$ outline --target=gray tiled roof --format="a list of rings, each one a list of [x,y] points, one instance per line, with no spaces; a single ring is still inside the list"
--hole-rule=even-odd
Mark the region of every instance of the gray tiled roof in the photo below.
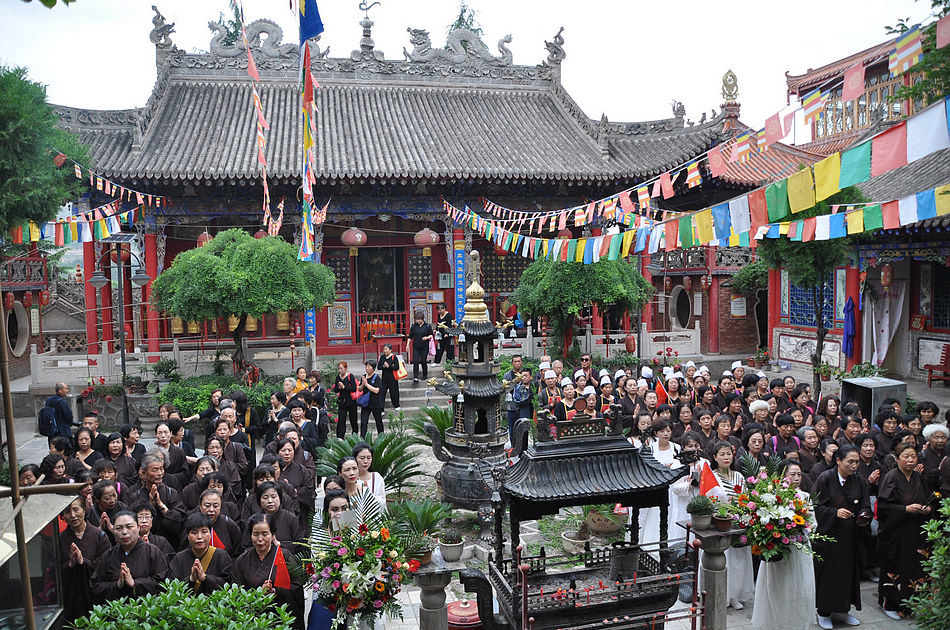
[[[687,127],[681,107],[671,119],[641,123],[617,123],[589,119],[560,86],[560,60],[525,67],[470,59],[463,63],[431,62],[383,60],[379,55],[356,51],[351,59],[314,58],[312,70],[321,87],[316,90],[317,179],[471,179],[491,181],[530,180],[626,180],[660,173],[702,152],[721,136],[722,114],[704,123]],[[229,56],[161,49],[159,53],[159,79],[145,108],[107,113],[59,107],[62,125],[78,132],[91,149],[96,168],[105,175],[122,180],[231,180],[260,178],[251,83],[242,67],[244,54]],[[300,180],[302,140],[296,61],[290,58],[256,55],[262,79],[259,91],[270,128],[266,153],[269,176],[279,180]]]
[[[885,201],[898,199],[939,186],[950,183],[950,149],[945,149],[933,153],[911,163],[871,179],[867,182],[857,185],[863,194],[873,201]]]

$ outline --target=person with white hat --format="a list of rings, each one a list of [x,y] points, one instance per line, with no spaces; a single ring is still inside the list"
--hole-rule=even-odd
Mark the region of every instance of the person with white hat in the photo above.
[[[565,376],[561,378],[560,383],[561,388],[563,394],[563,388],[567,385],[569,384],[573,386],[573,382],[569,377]]]
[[[769,380],[767,376],[764,372],[760,371],[755,375],[758,377],[756,383],[756,390],[760,398],[770,393],[769,386]]]
[[[680,379],[681,373],[673,372],[671,367],[670,372],[665,374],[665,387],[667,396],[664,402],[671,406],[678,404],[681,400],[685,401],[685,397],[680,398],[683,394],[681,388],[683,385]]]
[[[535,383],[539,390],[543,388],[544,378],[544,374],[546,370],[551,369],[550,360],[543,355],[539,364],[538,369],[534,376]]]
[[[685,363],[683,368],[685,380],[688,387],[693,387],[693,378],[697,371],[697,367],[694,361],[690,360]]]
[[[738,383],[742,381],[745,371],[744,367],[741,361],[734,361],[731,366],[731,369],[734,380]]]
[[[649,381],[649,380],[653,378],[653,370],[648,366],[641,366],[641,377]]]
[[[582,395],[586,401],[587,405],[585,413],[593,417],[602,417],[602,416],[598,408],[599,396],[596,389],[591,385],[589,385],[583,390]]]
[[[602,414],[610,409],[610,405],[616,403],[616,398],[613,391],[613,382],[608,374],[601,377],[600,386],[600,392],[598,400],[597,408]]]
[[[557,376],[553,369],[548,368],[543,373],[544,387],[538,392],[538,399],[539,405],[543,408],[551,409],[557,401],[561,400],[561,389],[557,382]]]
[[[577,411],[574,408],[576,400],[576,393],[573,382],[566,378],[562,382],[562,398],[554,405],[553,412],[554,416],[560,421],[572,420]]]

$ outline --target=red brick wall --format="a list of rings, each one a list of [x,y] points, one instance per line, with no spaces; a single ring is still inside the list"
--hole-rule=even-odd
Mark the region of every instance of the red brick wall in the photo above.
[[[731,288],[723,286],[721,282],[719,290],[719,331],[720,353],[725,355],[747,353],[754,354],[758,340],[756,328],[755,311],[756,298],[746,294],[746,317],[742,319],[732,319],[731,314],[731,302],[733,295]]]

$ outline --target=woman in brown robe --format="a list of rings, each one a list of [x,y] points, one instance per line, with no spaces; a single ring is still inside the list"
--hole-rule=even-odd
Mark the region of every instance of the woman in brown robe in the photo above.
[[[832,629],[832,620],[851,625],[861,623],[849,614],[852,606],[861,610],[860,583],[861,572],[859,522],[866,526],[870,521],[870,504],[867,481],[856,473],[860,460],[857,449],[849,443],[839,447],[835,454],[836,466],[820,474],[811,492],[818,495],[815,509],[818,532],[834,538],[834,542],[814,541],[813,548],[820,558],[815,558],[816,582],[816,604],[819,626],[827,630]]]
[[[221,492],[213,489],[208,489],[203,492],[200,498],[198,508],[199,512],[207,516],[211,523],[213,540],[212,538],[211,545],[227,552],[232,558],[237,557],[242,550],[242,538],[241,529],[237,523],[228,516],[222,513],[224,504]],[[190,534],[186,532],[183,542],[186,542]]]
[[[274,592],[276,604],[286,604],[295,618],[294,628],[302,630],[304,626],[304,604],[302,587],[286,568],[285,554],[290,551],[282,548],[275,538],[272,516],[265,514],[254,514],[249,520],[247,526],[250,536],[252,546],[233,562],[231,582],[246,588],[262,588],[266,592]]]
[[[279,487],[274,482],[266,482],[257,487],[256,494],[262,513],[270,517],[271,530],[274,538],[289,552],[295,552],[296,542],[303,540],[304,530],[299,519],[292,513],[282,507]],[[246,522],[243,537],[242,547],[246,549],[253,545],[250,527]]]
[[[81,498],[76,498],[62,511],[61,516],[68,526],[60,535],[59,539],[63,584],[68,584],[69,588],[63,589],[64,622],[69,623],[89,613],[93,604],[90,581],[96,561],[110,550],[112,546],[109,539],[103,531],[87,522],[85,501]]]
[[[293,440],[286,438],[278,444],[278,452],[279,478],[285,481],[296,490],[299,505],[308,513],[312,513],[314,509],[315,495],[315,481],[313,476],[302,466],[294,461],[297,448]]]
[[[228,553],[211,545],[212,524],[209,518],[201,513],[192,513],[187,517],[183,528],[186,533],[188,547],[174,556],[170,563],[168,573],[169,578],[188,582],[196,594],[208,594],[229,582],[232,568],[232,560]]]
[[[91,579],[93,593],[97,601],[103,602],[126,597],[139,597],[146,594],[154,594],[160,592],[160,584],[167,574],[167,561],[165,555],[155,546],[140,540],[139,529],[134,513],[127,511],[117,513],[113,524],[117,542],[115,547],[99,559]]]
[[[912,445],[899,443],[895,450],[898,466],[886,474],[881,482],[878,497],[878,516],[880,524],[878,545],[881,573],[878,588],[878,598],[887,616],[893,619],[901,619],[901,613],[909,613],[905,600],[913,594],[918,580],[926,576],[920,564],[924,557],[921,552],[928,544],[922,527],[932,512],[930,492],[922,475],[914,470],[919,460]]]

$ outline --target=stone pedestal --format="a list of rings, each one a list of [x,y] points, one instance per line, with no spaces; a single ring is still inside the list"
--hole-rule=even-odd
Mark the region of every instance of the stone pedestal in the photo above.
[[[725,551],[731,547],[734,536],[742,534],[745,530],[740,528],[721,531],[715,529],[703,530],[688,530],[700,541],[702,550],[699,583],[700,587],[705,593],[705,630],[727,630],[727,610],[728,604],[726,562]],[[684,527],[689,523],[683,522],[677,524]]]
[[[413,576],[414,583],[421,588],[419,615],[420,630],[448,630],[448,621],[445,589],[451,581],[454,572],[465,567],[463,563],[445,563],[437,548],[433,554],[431,562],[417,571]]]

